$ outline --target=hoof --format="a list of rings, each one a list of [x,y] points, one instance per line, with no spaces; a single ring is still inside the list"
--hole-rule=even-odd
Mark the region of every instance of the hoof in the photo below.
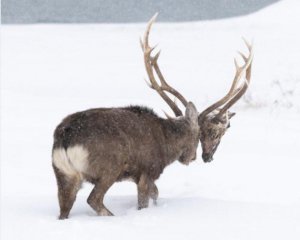
[[[64,215],[60,215],[58,218],[59,220],[63,220],[68,219],[68,216]]]
[[[148,206],[138,206],[138,210],[142,210],[143,209],[148,208]]]
[[[108,210],[105,208],[103,209],[101,209],[97,214],[100,216],[114,216],[113,213],[112,213]]]

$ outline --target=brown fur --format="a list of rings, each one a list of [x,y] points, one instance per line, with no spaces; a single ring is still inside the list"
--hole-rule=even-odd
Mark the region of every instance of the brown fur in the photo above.
[[[208,115],[204,118],[203,119],[199,117],[200,135],[200,140],[202,148],[202,157],[205,163],[206,162],[210,162],[213,160],[213,156],[217,149],[220,143],[222,137],[230,126],[230,122],[229,121],[231,117],[235,115],[235,114],[229,112],[220,119],[216,117],[217,111]]]
[[[187,164],[196,158],[196,152],[199,140],[199,131],[197,111],[193,104],[189,103],[187,107],[185,116],[177,119],[164,119],[159,117],[150,109],[138,106],[123,108],[105,108],[93,109],[73,114],[65,118],[57,127],[54,134],[54,141],[53,150],[60,148],[68,149],[68,148],[79,144],[88,150],[88,165],[86,171],[80,173],[81,178],[76,177],[70,178],[54,166],[54,171],[56,176],[58,187],[58,194],[60,206],[60,219],[67,218],[75,200],[77,192],[82,181],[86,180],[96,185],[88,198],[89,205],[100,215],[113,215],[103,204],[104,195],[114,182],[130,179],[136,183],[138,188],[138,209],[147,207],[149,202],[149,198],[156,200],[158,196],[158,190],[154,182],[160,175],[166,166],[177,160],[184,164]]]

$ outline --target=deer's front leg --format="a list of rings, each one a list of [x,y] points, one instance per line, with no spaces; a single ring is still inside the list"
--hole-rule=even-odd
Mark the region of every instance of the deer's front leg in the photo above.
[[[142,174],[139,180],[138,185],[138,209],[147,208],[149,204],[149,200],[150,198],[153,199],[155,205],[158,197],[158,190],[153,180],[149,178],[146,174]]]
[[[140,178],[137,186],[138,190],[138,208],[139,210],[143,208],[147,208],[149,204],[150,192],[150,187],[149,182],[150,182],[148,177],[146,174],[142,174]]]
[[[151,181],[150,183],[150,187],[149,194],[150,198],[153,199],[154,204],[156,205],[157,203],[158,196],[159,194],[158,189],[154,182],[155,181]]]

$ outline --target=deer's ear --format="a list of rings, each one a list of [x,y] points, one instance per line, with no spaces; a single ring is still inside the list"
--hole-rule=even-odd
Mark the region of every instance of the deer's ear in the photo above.
[[[228,112],[228,118],[230,119],[237,114],[234,112]]]
[[[198,112],[195,106],[192,102],[189,102],[186,107],[185,116],[191,123],[199,125],[198,124]]]

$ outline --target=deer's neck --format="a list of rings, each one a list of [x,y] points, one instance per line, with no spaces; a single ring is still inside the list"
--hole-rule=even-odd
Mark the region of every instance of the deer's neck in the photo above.
[[[178,159],[184,151],[189,140],[189,137],[191,133],[191,130],[188,123],[185,119],[166,119],[163,124],[163,128],[165,139],[165,150],[164,148],[166,155],[166,164],[168,165]]]

